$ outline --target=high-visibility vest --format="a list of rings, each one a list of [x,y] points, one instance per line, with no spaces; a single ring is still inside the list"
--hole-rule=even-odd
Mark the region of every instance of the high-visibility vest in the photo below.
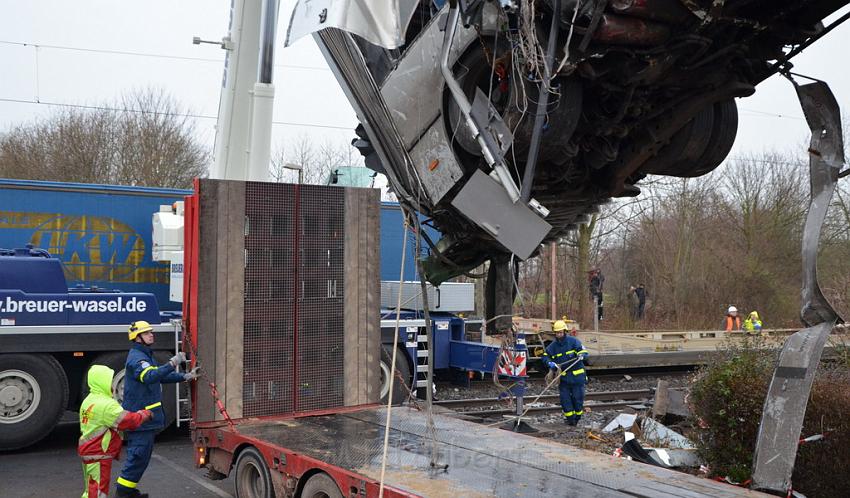
[[[80,426],[81,434],[78,444],[78,454],[87,462],[116,457],[121,447],[121,439],[118,430],[118,426],[129,414],[110,395],[113,370],[103,365],[92,365],[87,377],[90,393],[83,401],[80,408]]]
[[[744,330],[748,332],[754,332],[756,329],[761,330],[763,325],[761,320],[754,320],[749,318],[744,321]]]
[[[726,315],[726,325],[725,329],[727,332],[735,330],[741,330],[741,320],[739,316],[734,317],[734,324],[733,321],[733,317]]]

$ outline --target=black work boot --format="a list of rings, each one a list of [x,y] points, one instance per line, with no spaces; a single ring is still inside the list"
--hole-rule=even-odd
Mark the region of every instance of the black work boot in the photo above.
[[[148,498],[148,493],[142,493],[137,489],[133,488],[129,488],[124,486],[118,485],[116,491],[115,498]]]

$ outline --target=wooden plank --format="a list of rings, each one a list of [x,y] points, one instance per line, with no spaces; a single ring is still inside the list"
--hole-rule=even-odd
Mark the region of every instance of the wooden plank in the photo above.
[[[380,370],[378,366],[380,359],[381,342],[380,321],[380,201],[378,192],[368,191],[367,213],[365,217],[368,221],[369,245],[367,249],[368,253],[365,258],[368,266],[367,274],[371,280],[368,289],[368,300],[366,309],[362,310],[365,323],[365,334],[367,338],[365,360],[364,364],[368,366],[366,380],[365,403],[375,403],[379,401],[380,393]]]
[[[369,202],[366,192],[360,189],[353,189],[359,200],[359,209],[356,215],[360,224],[359,239],[360,253],[358,287],[358,318],[357,322],[358,358],[360,365],[358,380],[359,403],[368,403],[368,378],[370,369],[378,369],[377,363],[368,362],[368,313],[376,314],[380,311],[376,308],[372,310],[369,305],[370,278],[374,275],[369,273],[372,268],[369,259],[369,248],[371,240],[377,236],[370,231],[370,225],[368,216]]]
[[[346,189],[345,204],[345,294],[344,299],[345,343],[345,406],[378,402],[380,392],[380,372],[378,365],[380,358],[380,328],[379,309],[380,305],[379,230],[380,211],[377,192],[366,189]]]
[[[358,344],[358,356],[357,360],[360,364],[357,382],[358,396],[358,403],[362,404],[366,402],[367,397],[366,393],[368,372],[370,365],[366,360],[368,338],[366,335],[368,331],[366,326],[367,322],[364,312],[368,312],[368,285],[369,279],[368,252],[369,240],[372,235],[369,231],[368,218],[364,213],[368,207],[368,202],[361,189],[352,189],[352,194],[358,198],[358,209],[356,214],[359,227],[357,235],[358,236],[359,258],[357,262],[358,273],[357,286],[358,309],[357,326],[355,333]],[[378,309],[373,311],[377,313]]]
[[[208,378],[216,380],[216,324],[214,311],[216,307],[216,274],[214,267],[217,257],[217,245],[213,242],[218,239],[217,218],[218,191],[209,180],[201,180],[199,186],[198,221],[199,226],[198,255],[197,323],[198,331],[198,355],[201,366]],[[196,422],[201,422],[215,420],[217,411],[214,400],[207,389],[200,389],[197,397]]]
[[[229,386],[227,382],[227,310],[225,305],[227,297],[227,276],[229,268],[228,262],[226,221],[230,207],[227,201],[227,190],[224,182],[218,181],[214,183],[219,202],[213,207],[216,211],[216,223],[218,227],[218,238],[207,242],[216,245],[216,259],[211,271],[216,273],[215,287],[216,291],[216,299],[214,305],[215,320],[216,326],[215,341],[218,346],[215,352],[216,375],[214,378],[222,400],[226,400]],[[222,420],[223,416],[218,412],[215,420]]]
[[[226,311],[225,332],[227,339],[225,350],[226,371],[225,376],[226,394],[224,402],[229,415],[234,418],[241,418],[243,414],[243,355],[244,333],[244,267],[245,194],[246,183],[242,182],[224,182],[227,202],[223,203],[228,209],[222,232],[226,247],[226,297],[224,305]]]
[[[345,406],[359,405],[358,378],[360,367],[358,360],[359,354],[358,334],[356,332],[358,325],[359,287],[357,282],[359,274],[358,267],[360,256],[359,238],[360,224],[356,215],[359,203],[356,197],[352,195],[352,189],[346,189],[344,200],[345,231],[344,236],[344,290],[343,309],[345,335],[344,336],[344,397],[343,401]]]

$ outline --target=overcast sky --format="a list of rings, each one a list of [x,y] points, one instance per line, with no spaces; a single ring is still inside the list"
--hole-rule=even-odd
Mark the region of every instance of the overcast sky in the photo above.
[[[224,51],[215,45],[192,45],[192,36],[217,41],[227,34],[230,0],[151,0],[139,1],[91,0],[0,0],[0,132],[49,114],[56,107],[47,104],[96,105],[113,101],[122,94],[137,88],[157,87],[166,90],[198,118],[197,123],[200,139],[212,146],[223,66]],[[282,0],[274,79],[277,89],[274,120],[274,143],[308,136],[315,143],[331,142],[348,143],[358,120],[310,37],[301,40],[290,48],[282,46],[294,0]],[[760,85],[754,97],[739,100],[740,126],[732,157],[770,149],[791,150],[807,142],[807,128],[791,85],[781,77],[774,77]],[[850,23],[845,23],[794,60],[796,71],[828,81],[845,114],[850,111],[850,73],[845,66],[850,45]]]

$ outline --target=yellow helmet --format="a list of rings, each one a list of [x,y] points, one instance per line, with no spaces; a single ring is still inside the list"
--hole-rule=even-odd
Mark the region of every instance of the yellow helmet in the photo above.
[[[566,322],[563,320],[558,320],[554,322],[553,327],[553,331],[555,332],[564,331],[568,329]]]
[[[128,331],[128,336],[130,341],[133,341],[139,335],[145,332],[152,331],[152,326],[146,321],[136,321],[131,323]]]

